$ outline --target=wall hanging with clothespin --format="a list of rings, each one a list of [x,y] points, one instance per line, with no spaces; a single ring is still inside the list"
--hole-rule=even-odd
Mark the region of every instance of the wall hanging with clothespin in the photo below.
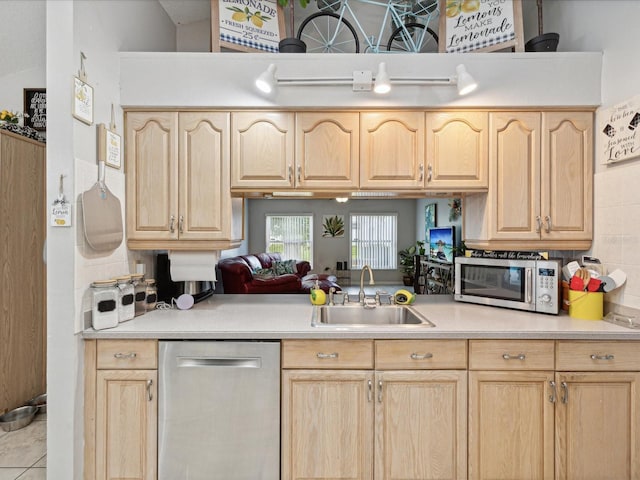
[[[59,193],[57,198],[53,203],[51,207],[51,216],[50,225],[53,227],[68,227],[72,225],[72,217],[71,213],[72,207],[71,203],[67,201],[64,192],[63,179],[64,175],[60,175]]]
[[[93,88],[87,82],[87,77],[84,64],[84,60],[88,57],[82,52],[80,52],[80,56],[81,66],[77,76],[73,78],[74,84],[74,92],[72,113],[75,118],[89,125],[93,125],[93,107],[94,103],[93,92]]]
[[[114,111],[114,107],[112,103],[111,108],[111,121],[109,127],[103,124],[97,125],[98,133],[98,150],[97,152],[98,162],[104,162],[107,166],[118,169],[122,168],[121,143],[121,139],[120,135],[116,133],[116,128]]]

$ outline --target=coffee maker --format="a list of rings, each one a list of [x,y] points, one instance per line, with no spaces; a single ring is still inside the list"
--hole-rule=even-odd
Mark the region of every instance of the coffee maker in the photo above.
[[[156,282],[158,297],[158,301],[162,301],[171,305],[172,299],[177,299],[180,295],[185,294],[192,295],[195,304],[211,296],[214,292],[214,286],[212,281],[180,281],[176,282],[172,281],[170,273],[170,261],[167,253],[158,253],[156,257]]]

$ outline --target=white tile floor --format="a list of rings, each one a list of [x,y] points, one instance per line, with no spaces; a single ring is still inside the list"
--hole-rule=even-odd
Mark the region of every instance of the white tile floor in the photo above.
[[[21,429],[10,432],[0,431],[0,480],[46,480],[46,414],[38,414],[31,424]]]

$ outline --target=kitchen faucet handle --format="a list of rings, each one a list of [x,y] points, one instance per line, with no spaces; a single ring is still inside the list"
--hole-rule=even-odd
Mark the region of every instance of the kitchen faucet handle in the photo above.
[[[390,305],[394,304],[393,299],[393,295],[386,291],[382,290],[376,290],[375,294],[375,298],[377,305],[381,305],[381,296],[387,296]]]
[[[329,304],[330,306],[334,306],[335,305],[334,300],[334,295],[336,291],[335,287],[330,287],[329,292]]]

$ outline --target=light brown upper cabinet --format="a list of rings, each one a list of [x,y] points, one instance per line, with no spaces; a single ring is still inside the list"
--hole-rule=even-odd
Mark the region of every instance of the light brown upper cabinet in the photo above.
[[[318,190],[353,190],[358,188],[359,130],[359,117],[357,112],[232,112],[232,188],[241,191],[296,188]]]
[[[425,130],[425,113],[409,111],[387,111],[383,112],[364,112],[360,114],[361,149],[360,156],[360,188],[365,189],[402,190],[411,189],[415,190],[424,188],[425,174],[424,154],[425,144],[424,134]]]
[[[593,193],[592,136],[593,121],[591,112],[496,112],[489,114],[489,170],[490,186],[488,195],[472,195],[465,200],[465,242],[468,247],[490,249],[527,249],[531,248],[586,249],[590,247],[592,236],[592,197]]]
[[[459,111],[455,112],[439,112],[427,113],[426,124],[426,190],[450,191],[486,191],[488,187],[488,114],[484,112],[472,112]]]
[[[231,189],[238,188],[243,190],[284,189],[294,188],[294,112],[255,112],[247,111],[231,113],[232,146],[231,169]]]
[[[242,199],[231,199],[229,183],[229,112],[128,112],[126,118],[127,185],[127,226],[128,246],[132,249],[205,249],[230,248],[240,241],[242,234]]]

